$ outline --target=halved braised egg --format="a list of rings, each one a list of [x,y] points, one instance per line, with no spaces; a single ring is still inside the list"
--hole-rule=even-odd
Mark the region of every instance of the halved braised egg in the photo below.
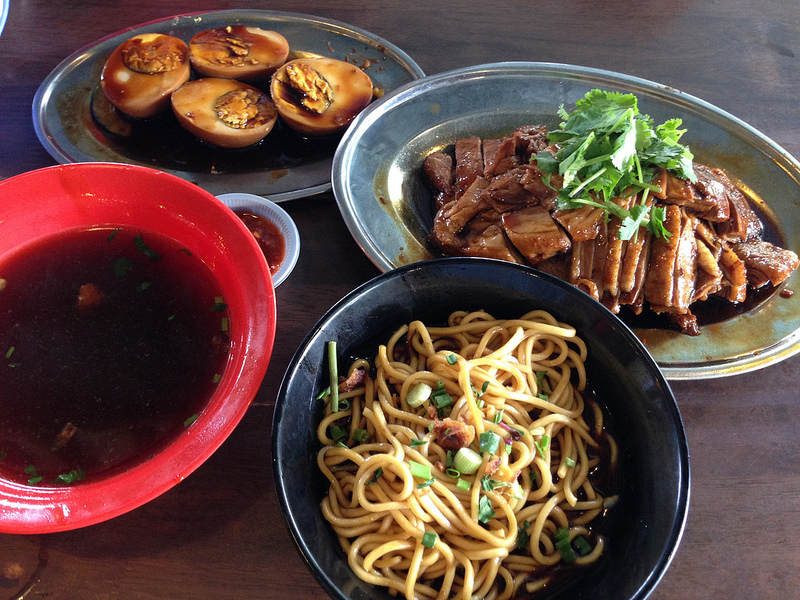
[[[289,45],[286,39],[278,32],[240,25],[234,25],[203,31],[193,36],[189,44],[191,62],[197,73],[208,77],[236,79],[242,81],[253,81],[266,80],[280,66],[285,63],[289,53]]]
[[[319,135],[332,134],[345,128],[372,100],[373,90],[371,78],[359,68],[349,63],[331,58],[321,57],[296,59],[286,63],[273,74],[270,88],[272,98],[280,115],[290,127],[306,135]]]
[[[171,93],[188,80],[190,76],[189,50],[185,42],[172,36],[154,33],[147,33],[135,36],[120,44],[108,58],[101,73],[101,86],[108,100],[121,112],[136,118],[149,118],[169,109]]]
[[[245,83],[230,79],[205,78],[187,82],[172,94],[172,108],[181,126],[199,138],[214,145],[226,148],[240,148],[252,145],[263,139],[272,129],[277,119],[276,107],[267,94]]]

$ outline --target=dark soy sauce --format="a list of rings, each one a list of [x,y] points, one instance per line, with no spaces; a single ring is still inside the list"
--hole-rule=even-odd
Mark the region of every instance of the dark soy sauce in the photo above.
[[[101,89],[97,88],[91,97],[91,112],[93,120],[117,147],[117,151],[131,159],[162,168],[193,173],[246,173],[256,171],[278,171],[321,160],[332,156],[341,138],[341,134],[311,138],[300,135],[279,121],[265,139],[250,147],[239,149],[223,149],[201,141],[182,128],[171,111],[167,114],[143,120],[128,118],[115,109],[105,97]]]
[[[220,294],[219,285],[209,268],[170,238],[150,232],[105,228],[68,230],[19,249],[0,263],[0,278],[6,281],[0,293],[0,355],[6,357],[0,367],[0,471],[8,479],[41,485],[63,482],[57,477],[73,471],[84,472],[87,479],[111,474],[146,460],[180,434],[208,402],[225,367],[228,347],[222,324],[228,313],[212,310]]]

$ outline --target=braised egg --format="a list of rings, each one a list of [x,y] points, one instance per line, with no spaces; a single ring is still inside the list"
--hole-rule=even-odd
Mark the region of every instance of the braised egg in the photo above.
[[[270,87],[271,95],[279,114],[288,126],[305,135],[323,135],[335,133],[347,127],[354,117],[371,102],[373,95],[372,81],[368,75],[352,64],[332,58],[321,57],[296,59],[286,63],[273,74]]]
[[[272,129],[277,119],[276,107],[267,94],[245,83],[230,79],[204,78],[187,82],[172,94],[172,108],[181,126],[202,140],[217,146],[227,148],[240,148],[252,145],[263,139]]]
[[[289,53],[289,45],[286,39],[278,32],[240,25],[235,25],[202,31],[191,38],[189,45],[190,59],[192,65],[199,74],[208,77],[236,79],[242,81],[251,81],[266,80],[280,66],[285,63]]]
[[[142,119],[149,118],[169,109],[171,93],[188,80],[190,76],[189,48],[185,42],[172,36],[155,33],[147,33],[132,37],[118,46],[107,59],[101,74],[101,87],[108,100],[120,111],[129,116]]]

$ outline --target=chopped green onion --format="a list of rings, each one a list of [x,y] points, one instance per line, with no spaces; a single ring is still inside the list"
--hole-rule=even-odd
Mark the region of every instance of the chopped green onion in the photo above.
[[[429,465],[422,464],[415,461],[409,461],[410,470],[413,476],[421,479],[426,480],[430,479],[432,476],[431,470]]]
[[[221,331],[224,332],[228,332],[229,330],[229,321],[227,317],[223,317],[221,320]]]
[[[495,414],[493,421],[494,424],[499,424],[502,419],[503,415],[503,409]]]
[[[451,450],[448,450],[446,456],[446,465],[448,468],[454,466],[454,463],[455,451]]]
[[[557,541],[555,545],[561,556],[561,557],[564,562],[571,563],[577,559],[577,555],[572,547],[568,538]]]
[[[323,400],[327,401],[328,400],[328,396],[330,392],[330,388],[328,387],[321,391],[316,397],[317,400]]]
[[[450,467],[452,468],[447,468],[445,472],[449,476],[455,479],[457,479],[460,477],[461,473],[458,469],[454,468]]]
[[[475,473],[482,463],[482,457],[478,452],[467,447],[463,447],[458,450],[453,459],[453,466],[463,474],[470,474]]]
[[[457,363],[458,359],[456,355],[451,353],[447,355],[446,359],[449,365],[454,365]]]
[[[533,441],[535,447],[544,458],[545,456],[545,451],[549,444],[549,436],[543,435],[541,438],[540,442]]]
[[[338,385],[338,370],[336,350],[336,341],[328,341],[327,343],[329,375],[330,397],[330,404],[331,412],[338,412],[339,408]]]
[[[184,427],[188,427],[189,426],[196,421],[199,416],[200,415],[196,413],[187,418],[184,422]]]
[[[410,389],[406,398],[406,402],[410,407],[415,408],[421,405],[431,396],[432,388],[427,384],[423,382],[419,382]]]
[[[188,256],[192,256],[192,252],[188,249],[186,248],[182,248],[178,250],[178,252],[182,252],[188,255]]]
[[[383,474],[383,470],[382,467],[378,467],[374,473],[373,472],[373,477],[366,484],[367,486],[371,485],[375,483],[381,478]]]
[[[439,536],[434,532],[425,532],[423,536],[421,541],[422,545],[428,548],[434,548],[436,542]]]
[[[119,232],[121,230],[117,229],[114,229],[107,237],[107,242],[111,242],[114,238]]]
[[[446,392],[443,381],[439,381],[431,396],[431,404],[437,408],[437,414],[440,418],[446,416],[450,411],[445,409],[453,404],[453,398]]]
[[[575,460],[570,457],[565,458],[565,462],[566,466],[571,468],[576,466],[576,464]]]
[[[13,347],[12,345],[7,351],[5,355],[5,358],[10,358],[10,357],[13,353],[15,349],[14,345]]]
[[[480,452],[485,452],[493,454],[497,451],[501,437],[500,436],[491,431],[480,433],[479,448]]]
[[[428,487],[434,483],[435,479],[432,477],[427,480],[417,485],[417,489],[422,489]]]
[[[335,441],[341,440],[347,438],[348,434],[347,430],[337,425],[330,426],[330,434],[331,438]]]
[[[456,486],[458,490],[465,492],[469,491],[471,488],[471,483],[467,480],[460,478],[457,481]]]
[[[427,440],[423,440],[416,438],[415,438],[411,440],[411,447],[413,448],[418,447],[424,445],[428,443]]]
[[[523,549],[527,548],[530,543],[530,535],[527,531],[527,529],[530,525],[530,523],[527,519],[522,526],[518,526],[518,532],[517,539],[516,543],[518,548]]]
[[[221,382],[222,376],[219,374],[215,374],[212,378],[212,382],[214,383],[218,383],[220,380]]]
[[[149,288],[153,285],[153,282],[149,281],[144,281],[146,282],[143,282],[137,286],[137,292],[141,293]]]
[[[353,440],[361,444],[366,443],[370,440],[370,435],[366,429],[356,429],[353,434]]]
[[[568,539],[569,535],[569,529],[563,526],[558,528],[553,537],[555,541],[560,541],[564,539]]]
[[[591,546],[584,536],[579,535],[573,540],[573,544],[576,551],[582,556],[589,554],[592,550]]]

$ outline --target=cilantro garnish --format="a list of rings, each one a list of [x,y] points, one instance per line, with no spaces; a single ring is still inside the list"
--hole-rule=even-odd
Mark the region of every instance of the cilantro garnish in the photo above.
[[[493,432],[489,431],[480,434],[479,439],[479,448],[480,452],[486,452],[493,455],[498,449],[500,440],[502,438]]]
[[[478,505],[478,520],[482,523],[486,523],[494,517],[497,516],[493,509],[492,503],[489,497],[482,495],[479,500]]]
[[[600,207],[608,214],[618,216],[623,221],[617,237],[624,240],[635,239],[639,227],[645,226],[655,236],[669,237],[670,233],[663,226],[663,209],[650,209],[646,204],[648,193],[660,191],[652,182],[658,167],[674,171],[680,177],[696,181],[692,165],[693,155],[689,149],[678,142],[685,130],[680,129],[681,119],[671,119],[655,127],[652,118],[639,112],[635,95],[594,90],[588,92],[571,113],[560,107],[557,113],[563,120],[558,129],[549,132],[548,139],[560,147],[554,155],[542,150],[534,157],[540,169],[546,173],[558,173],[564,179],[557,203],[558,209],[573,209],[585,205]],[[640,202],[630,210],[618,205],[613,199],[628,196],[644,191]]]
[[[492,479],[490,475],[484,475],[481,480],[481,486],[483,490],[488,491],[493,491],[500,487],[511,487],[513,484],[509,482],[497,480]]]
[[[85,479],[86,475],[85,471],[82,469],[74,469],[66,473],[60,474],[53,480],[53,484],[66,484],[68,485],[84,479]]]
[[[383,473],[383,471],[382,467],[377,467],[379,468],[374,471],[372,478],[364,485],[368,486],[371,485],[375,483],[382,477]]]
[[[134,244],[139,251],[143,253],[146,257],[152,261],[158,261],[162,256],[157,252],[148,247],[144,241],[142,235],[137,235],[133,240]]]

